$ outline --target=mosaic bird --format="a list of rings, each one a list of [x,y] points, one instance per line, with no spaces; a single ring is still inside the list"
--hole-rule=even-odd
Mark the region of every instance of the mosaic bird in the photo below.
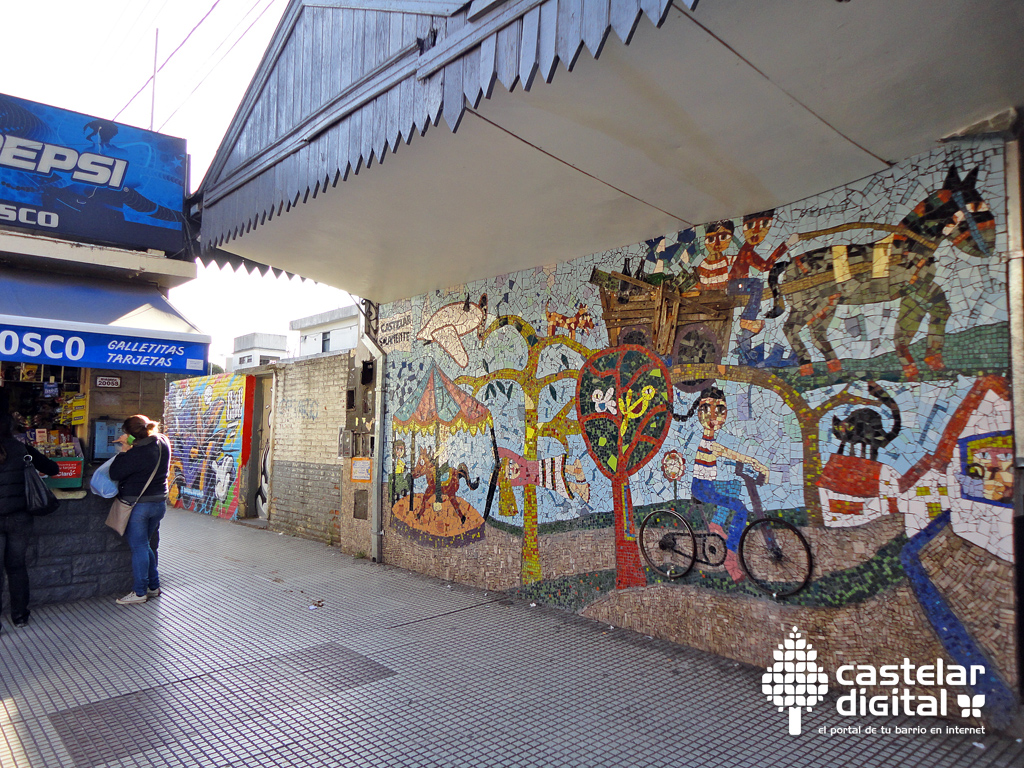
[[[598,389],[592,393],[591,398],[594,404],[595,411],[601,413],[607,412],[613,415],[617,415],[617,410],[614,387],[609,387],[606,392]]]
[[[479,303],[475,304],[469,301],[469,296],[463,301],[445,305],[438,309],[423,325],[416,338],[429,343],[437,343],[462,369],[467,367],[469,359],[461,337],[475,330],[479,332],[482,328],[487,316],[487,293],[481,295]]]
[[[639,398],[635,402],[632,398],[633,393],[631,390],[627,391],[625,400],[619,397],[618,406],[622,413],[623,418],[620,428],[620,435],[624,436],[630,421],[641,418],[648,408],[657,391],[653,386],[647,385],[641,391]]]

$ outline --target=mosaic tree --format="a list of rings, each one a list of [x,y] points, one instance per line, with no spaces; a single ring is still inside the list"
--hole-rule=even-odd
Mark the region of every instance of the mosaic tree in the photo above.
[[[578,423],[568,416],[573,404],[571,399],[548,421],[539,423],[539,403],[546,390],[554,397],[553,385],[559,381],[574,380],[578,374],[578,369],[569,366],[565,357],[564,369],[545,376],[537,376],[542,354],[545,350],[561,345],[585,358],[592,350],[566,336],[538,336],[533,326],[517,315],[500,316],[488,326],[481,336],[481,346],[498,330],[508,327],[516,331],[528,347],[527,360],[521,369],[505,368],[489,372],[482,376],[461,376],[456,379],[456,384],[470,387],[474,397],[489,384],[498,381],[512,382],[522,388],[524,395],[525,428],[522,455],[526,461],[537,460],[538,442],[540,438],[553,438],[568,448],[567,437],[579,433]],[[523,535],[521,565],[521,580],[524,585],[540,581],[542,577],[539,549],[537,490],[535,485],[523,486]]]
[[[636,543],[636,533],[629,479],[656,455],[668,434],[671,422],[673,390],[666,367],[658,357],[643,347],[632,345],[622,345],[597,352],[585,362],[579,374],[576,396],[579,425],[588,450],[599,469],[612,483],[616,556],[616,588],[645,586],[646,578]]]

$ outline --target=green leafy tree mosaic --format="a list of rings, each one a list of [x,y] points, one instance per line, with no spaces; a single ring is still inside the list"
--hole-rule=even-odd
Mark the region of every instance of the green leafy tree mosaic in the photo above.
[[[580,371],[576,396],[579,425],[588,450],[600,471],[612,482],[616,560],[616,588],[623,588],[646,585],[646,578],[636,543],[636,529],[628,480],[655,456],[665,440],[671,424],[673,390],[666,367],[657,356],[641,346],[623,345],[597,352],[586,361]]]

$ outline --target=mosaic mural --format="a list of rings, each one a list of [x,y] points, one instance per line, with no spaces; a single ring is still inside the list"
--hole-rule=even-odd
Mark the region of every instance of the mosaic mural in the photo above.
[[[668,585],[773,599],[755,586],[742,559],[741,537],[761,516],[784,521],[821,553],[806,587],[788,599],[797,605],[836,609],[909,585],[943,647],[962,664],[987,659],[989,701],[1006,701],[1017,675],[1012,650],[996,660],[972,632],[974,607],[952,603],[920,556],[951,535],[1002,575],[1012,574],[1011,523],[1012,474],[1003,154],[998,142],[976,141],[947,146],[850,185],[783,207],[686,228],[628,247],[441,290],[382,307],[382,316],[411,324],[415,341],[389,351],[391,527],[411,546],[461,554],[500,532],[522,543],[518,552],[501,552],[502,567],[516,569],[520,595],[579,610],[614,590]],[[648,513],[662,508],[675,512],[704,544],[713,542],[725,555],[704,559],[683,578],[666,581],[638,555],[637,528]],[[556,557],[578,531],[596,531],[614,541],[614,561],[588,567],[586,557]],[[1012,649],[1012,627],[1005,627],[1005,646]]]
[[[165,431],[171,443],[173,452],[169,480],[169,501],[173,506],[233,520],[238,514],[241,470],[248,460],[249,434],[252,416],[250,406],[255,379],[234,373],[208,376],[170,382],[165,404]]]

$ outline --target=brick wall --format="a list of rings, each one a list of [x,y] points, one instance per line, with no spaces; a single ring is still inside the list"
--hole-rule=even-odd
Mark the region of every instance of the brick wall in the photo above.
[[[339,431],[347,425],[351,415],[346,407],[346,392],[352,386],[351,375],[355,373],[351,355],[329,353],[277,367],[273,414],[273,433],[270,511],[270,529],[330,543],[352,554],[369,552],[369,519],[355,519],[353,509],[353,489],[349,488],[350,460],[339,458]]]
[[[340,515],[341,503],[340,487],[342,466],[337,464],[292,461],[275,458],[272,471],[270,527],[275,530],[336,544],[335,521]]]
[[[173,452],[168,502],[177,507],[234,520],[238,513],[243,471],[249,461],[252,399],[255,383],[252,377],[238,374],[220,374],[174,381],[169,384],[164,415],[164,430],[171,442]]]

